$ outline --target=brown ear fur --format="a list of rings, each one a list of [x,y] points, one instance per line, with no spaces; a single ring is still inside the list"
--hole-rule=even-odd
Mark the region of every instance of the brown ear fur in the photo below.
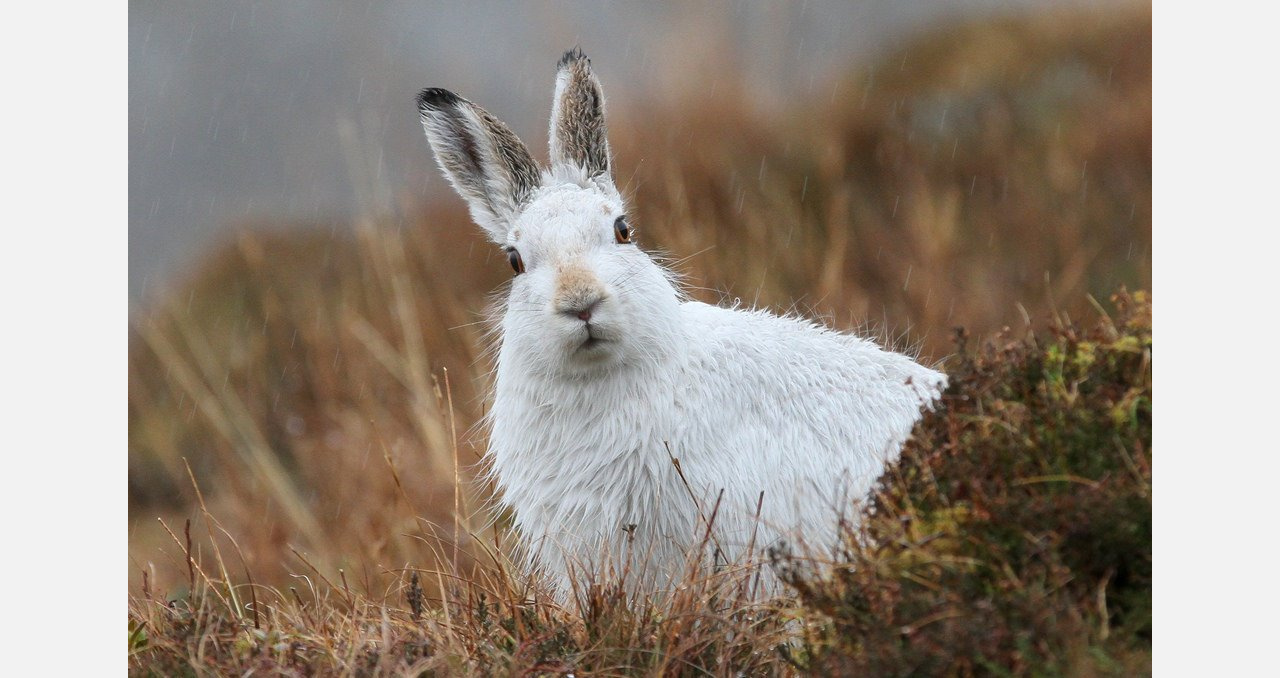
[[[473,218],[496,242],[503,243],[510,220],[541,182],[540,170],[525,146],[507,126],[483,109],[447,90],[429,87],[418,95],[418,105],[424,129],[441,169],[457,191],[469,204]]]
[[[604,97],[598,80],[590,68],[590,60],[576,47],[564,54],[558,64],[558,68],[550,131],[550,154],[552,166],[570,163],[585,170],[590,177],[609,175],[612,169],[605,122]]]

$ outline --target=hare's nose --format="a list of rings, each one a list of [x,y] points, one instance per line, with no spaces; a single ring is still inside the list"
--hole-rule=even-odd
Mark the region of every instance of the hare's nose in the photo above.
[[[562,310],[567,315],[573,316],[585,322],[590,320],[602,300],[602,296],[596,296],[582,300]]]
[[[584,321],[589,321],[596,311],[598,306],[607,294],[606,288],[601,284],[594,271],[585,262],[577,261],[558,266],[553,297],[555,310],[568,316]]]

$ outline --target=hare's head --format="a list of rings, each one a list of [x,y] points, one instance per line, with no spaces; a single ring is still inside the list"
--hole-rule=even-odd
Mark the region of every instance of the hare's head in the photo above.
[[[559,61],[550,128],[550,168],[540,169],[523,143],[504,124],[483,109],[444,89],[425,89],[417,99],[424,127],[441,169],[469,205],[472,218],[504,252],[514,272],[503,325],[504,350],[534,370],[551,373],[583,373],[651,360],[670,344],[677,311],[677,293],[665,272],[633,244],[634,231],[613,177],[605,124],[603,94],[587,58],[575,48]]]

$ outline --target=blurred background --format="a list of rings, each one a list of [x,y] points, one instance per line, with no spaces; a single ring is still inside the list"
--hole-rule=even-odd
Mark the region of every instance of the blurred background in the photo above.
[[[581,45],[606,89],[618,184],[629,198],[641,246],[665,253],[698,298],[794,310],[945,362],[956,326],[978,336],[1041,321],[1049,312],[1084,315],[1120,286],[1151,287],[1151,24],[1149,3],[1010,0],[811,2],[606,3],[455,3],[131,2],[129,21],[130,384],[129,403],[130,585],[170,592],[189,580],[180,544],[188,518],[196,548],[233,551],[260,581],[287,585],[298,571],[344,572],[372,592],[407,564],[477,552],[466,531],[484,535],[486,489],[470,481],[485,442],[478,421],[489,382],[482,311],[509,275],[436,170],[412,100],[423,86],[450,87],[506,121],[544,159],[555,62],[566,47]]]
[[[767,2],[760,0],[691,3],[473,2],[257,2],[246,0],[130,2],[130,298],[163,291],[176,273],[199,259],[236,224],[263,218],[308,222],[337,220],[348,223],[368,205],[352,176],[352,154],[375,154],[358,160],[376,163],[376,179],[390,190],[420,196],[443,185],[430,164],[411,100],[423,86],[449,87],[495,112],[535,149],[543,147],[555,61],[566,48],[581,44],[608,82],[609,101],[616,107],[657,100],[676,103],[691,89],[750,86],[752,93],[741,105],[774,111],[792,101],[828,93],[850,66],[893,47],[930,26],[1011,10],[1083,4],[1049,0],[866,0],[859,2]]]

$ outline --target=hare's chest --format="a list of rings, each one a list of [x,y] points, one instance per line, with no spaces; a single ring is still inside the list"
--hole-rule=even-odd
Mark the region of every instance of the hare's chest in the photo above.
[[[558,506],[588,507],[606,521],[635,521],[646,517],[663,498],[674,475],[663,434],[666,418],[651,402],[638,409],[635,400],[606,393],[570,392],[551,396],[541,392],[513,390],[496,394],[489,450],[494,476],[514,509],[555,511]]]

